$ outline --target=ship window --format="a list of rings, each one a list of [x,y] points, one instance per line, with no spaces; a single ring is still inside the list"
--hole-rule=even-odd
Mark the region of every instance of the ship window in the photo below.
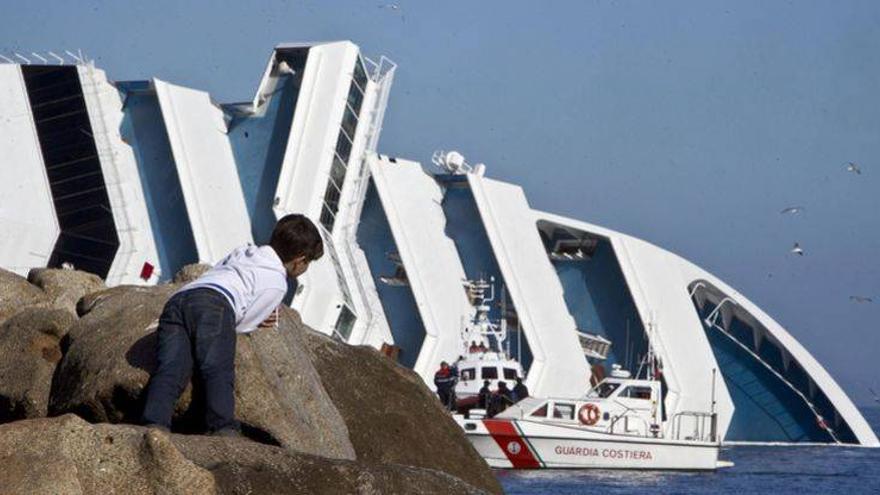
[[[547,417],[548,405],[549,404],[545,403],[543,405],[533,412],[530,416],[535,417]]]
[[[343,186],[347,168],[337,155],[334,155],[334,158],[330,173],[331,178],[339,190],[341,191]]]
[[[325,203],[322,208],[320,219],[321,224],[326,228],[328,232],[332,231],[335,220],[333,213],[329,209]]]
[[[359,89],[354,82],[352,82],[347,98],[347,102],[355,114],[355,115],[359,115],[360,111],[363,101],[363,94]]]
[[[339,132],[336,148],[337,153],[344,163],[348,163],[351,151],[352,145],[348,138],[343,132]]]
[[[340,192],[332,182],[329,182],[325,192],[324,201],[327,206],[334,215],[338,208],[340,197]]]
[[[481,375],[482,379],[498,379],[498,369],[495,367],[483,367],[481,371]]]
[[[638,399],[649,400],[651,399],[651,388],[643,386],[628,386],[620,393],[618,397],[622,397]]]
[[[357,82],[360,89],[366,89],[367,81],[367,75],[365,70],[363,64],[359,58],[356,62],[354,70],[353,79]]]
[[[505,368],[503,369],[504,379],[507,380],[515,380],[517,376],[517,371],[514,369],[509,368]]]
[[[561,419],[574,419],[574,411],[575,407],[574,404],[566,403],[555,403],[553,411],[553,417]]]
[[[589,392],[588,397],[606,398],[613,394],[620,384],[614,383],[603,382],[595,388]]]
[[[474,380],[476,376],[476,373],[474,368],[469,368],[467,369],[463,369],[461,372],[461,380],[466,381]]]
[[[351,140],[354,140],[355,132],[358,122],[357,116],[353,112],[350,107],[346,106],[344,113],[342,124],[343,129]]]
[[[351,334],[356,318],[353,312],[349,309],[347,305],[343,305],[342,309],[338,317],[335,327],[335,333],[342,341],[347,342]]]

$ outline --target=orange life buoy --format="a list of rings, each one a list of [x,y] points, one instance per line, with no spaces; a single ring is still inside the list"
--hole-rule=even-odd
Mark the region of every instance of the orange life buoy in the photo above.
[[[587,403],[580,408],[578,414],[579,420],[582,424],[590,426],[595,424],[599,421],[600,413],[598,406],[591,403]]]

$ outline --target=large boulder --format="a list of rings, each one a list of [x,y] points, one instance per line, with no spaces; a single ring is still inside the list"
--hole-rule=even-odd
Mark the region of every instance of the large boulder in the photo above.
[[[49,301],[52,306],[67,310],[76,315],[76,307],[78,300],[87,294],[102,290],[106,288],[102,279],[98,276],[88,272],[64,269],[34,268],[28,274],[28,282],[43,290],[48,297]]]
[[[170,435],[154,430],[128,425],[88,424],[73,414],[56,418],[21,421],[0,426],[0,488],[4,494],[45,493],[81,494],[86,493],[164,494],[331,494],[344,493],[377,494],[381,493],[443,495],[481,493],[477,489],[454,477],[437,471],[396,465],[380,465],[319,457],[238,439],[215,438],[196,435]]]
[[[25,278],[14,273],[0,268],[0,322],[11,316],[26,307],[34,305],[44,305],[48,304],[48,299],[44,291],[28,282]]]
[[[67,310],[30,307],[17,313],[0,324],[0,423],[26,418],[46,417],[52,380],[57,364],[62,358],[61,342],[71,324],[75,321],[75,317]]]
[[[155,366],[155,332],[158,318],[166,301],[178,286],[166,285],[154,287],[121,286],[86,296],[79,302],[78,311],[82,316],[68,331],[68,348],[60,364],[52,390],[49,413],[55,415],[73,412],[92,422],[137,423],[143,407],[142,393]],[[302,341],[303,330],[296,314],[290,309],[282,311],[278,328],[258,330],[238,338],[236,360],[236,416],[242,423],[245,434],[257,440],[323,456],[354,459],[355,452],[349,440],[345,423],[324,389]],[[202,407],[200,401],[194,401],[191,384],[183,393],[176,406],[174,427],[176,431],[201,432]]]
[[[468,441],[459,427],[416,373],[400,366],[372,348],[346,345],[314,332],[308,332],[306,342],[322,381],[348,426],[349,436],[359,459],[367,459],[373,462],[402,464],[441,470],[489,492],[502,493],[502,488],[485,462]]]
[[[113,493],[124,494],[216,494],[213,475],[185,458],[165,434],[140,428],[109,425],[90,425],[73,414],[55,418],[20,421],[0,426],[0,491],[5,494],[22,494],[39,493],[72,494]]]

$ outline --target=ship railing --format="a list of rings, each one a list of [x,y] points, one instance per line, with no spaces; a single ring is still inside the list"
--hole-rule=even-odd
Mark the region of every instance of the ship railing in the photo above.
[[[713,319],[707,318],[705,322],[718,331],[754,359],[784,384],[788,388],[796,394],[812,412],[816,418],[820,428],[826,431],[835,443],[840,444],[841,442],[833,429],[825,423],[822,415],[814,403],[797,387],[778,371],[769,363],[764,360],[761,356],[739,340]],[[716,308],[720,308],[720,303]]]
[[[630,407],[625,406],[624,411],[614,416],[609,424],[606,431],[613,434],[619,423],[622,423],[622,433],[630,433],[634,430],[630,426],[630,420],[637,420],[636,424],[642,428],[636,430],[641,434],[648,435],[650,431],[649,423],[644,417],[640,415],[638,411]]]
[[[672,419],[672,438],[676,440],[684,440],[708,442],[717,442],[717,413],[698,411],[682,411],[675,414]],[[686,421],[691,425],[684,425]],[[683,429],[688,426],[691,428]]]

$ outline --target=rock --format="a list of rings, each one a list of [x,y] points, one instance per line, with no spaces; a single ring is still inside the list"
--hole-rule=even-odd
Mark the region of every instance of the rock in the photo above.
[[[15,422],[0,426],[0,462],[4,467],[0,472],[0,490],[5,494],[53,493],[64,494],[123,493],[132,495],[147,494],[216,494],[213,474],[185,458],[166,435],[157,431],[133,426],[91,425],[74,415]]]
[[[0,423],[27,418],[46,417],[52,380],[57,364],[62,358],[61,340],[66,335],[68,327],[76,320],[67,310],[30,307],[18,312],[0,325],[0,389]]]
[[[208,264],[197,263],[186,265],[179,270],[172,279],[175,284],[183,284],[195,280],[213,267]]]
[[[307,332],[306,341],[325,388],[345,420],[358,459],[378,463],[392,463],[436,469],[450,474],[476,487],[495,493],[501,493],[502,489],[489,467],[464,436],[461,430],[417,374],[398,365],[372,348],[346,345],[314,332]]]
[[[238,439],[207,437],[196,435],[171,435],[137,426],[100,424],[92,426],[72,414],[56,418],[21,421],[0,426],[0,488],[4,494],[35,493],[214,494],[312,494],[329,493],[457,495],[482,492],[458,479],[437,471],[390,464],[380,465],[319,457]]]
[[[165,302],[178,286],[166,285],[154,287],[118,287],[84,297],[77,310],[83,317],[68,330],[69,347],[59,367],[50,400],[49,410],[52,415],[73,412],[92,422],[137,423],[143,408],[142,392],[155,366],[155,327]],[[278,329],[258,330],[238,338],[236,361],[236,414],[246,434],[257,440],[324,456],[353,459],[356,453],[349,440],[345,423],[324,389],[302,341],[302,328],[294,311],[287,309],[282,311]],[[174,427],[176,431],[201,432],[202,409],[200,401],[192,402],[192,387],[188,386],[177,403]]]
[[[42,289],[48,297],[51,304],[56,307],[67,310],[76,315],[76,305],[80,298],[87,294],[102,290],[106,288],[101,278],[94,274],[82,271],[61,269],[37,268],[30,270],[28,276],[28,282]]]
[[[449,474],[434,470],[394,464],[375,464],[371,462],[334,460],[240,440],[172,435],[172,440],[185,457],[197,465],[210,470],[214,476],[220,494],[341,494],[345,493],[370,494],[400,494],[449,495],[486,493]]]
[[[26,307],[34,305],[44,305],[48,303],[48,299],[44,291],[28,283],[26,279],[12,272],[0,268],[0,322]]]

